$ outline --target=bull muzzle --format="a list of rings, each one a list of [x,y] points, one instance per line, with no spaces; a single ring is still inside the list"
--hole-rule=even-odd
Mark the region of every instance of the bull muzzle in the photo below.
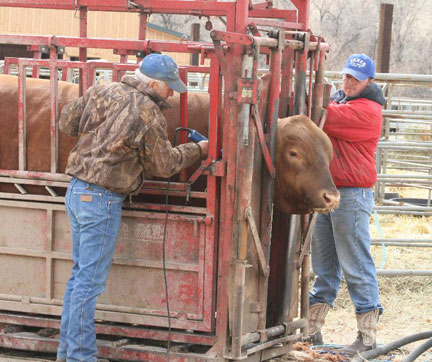
[[[325,191],[322,192],[321,197],[322,206],[318,208],[317,208],[312,209],[316,212],[321,213],[327,213],[335,209],[339,206],[340,199],[340,195],[339,191],[336,190],[335,192]]]

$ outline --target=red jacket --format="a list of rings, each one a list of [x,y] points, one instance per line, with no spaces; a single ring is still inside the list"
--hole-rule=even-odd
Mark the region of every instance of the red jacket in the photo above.
[[[372,187],[377,179],[377,174],[375,164],[375,153],[381,132],[382,118],[382,111],[381,104],[369,99],[363,98],[349,100],[345,103],[339,103],[332,101],[327,108],[327,118],[323,129],[332,142],[334,155],[330,166],[330,170],[336,187]]]

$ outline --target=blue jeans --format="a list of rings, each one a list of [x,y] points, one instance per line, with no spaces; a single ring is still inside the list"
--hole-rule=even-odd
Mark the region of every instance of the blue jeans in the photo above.
[[[339,289],[343,271],[351,299],[355,307],[355,312],[359,314],[374,310],[379,308],[381,314],[383,310],[379,301],[379,292],[375,265],[370,252],[370,243],[369,223],[374,203],[372,190],[368,188],[340,188],[340,204],[339,208],[327,214],[318,215],[312,239],[312,264],[313,270],[316,275],[314,286],[310,293],[310,305],[318,303],[326,303],[332,306]]]
[[[97,298],[106,288],[106,282],[112,261],[121,223],[122,206],[125,196],[75,178],[70,183],[65,198],[67,211],[71,224],[73,248],[72,252],[73,264],[71,276],[67,283],[63,303],[63,308],[61,320],[60,341],[57,353],[57,358],[67,358],[67,362],[93,362],[97,361],[96,333],[94,323],[94,317]]]

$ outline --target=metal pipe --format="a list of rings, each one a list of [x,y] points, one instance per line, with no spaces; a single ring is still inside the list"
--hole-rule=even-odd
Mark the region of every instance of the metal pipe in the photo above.
[[[376,239],[371,239],[372,242],[381,243],[393,242],[397,243],[399,242],[403,243],[407,242],[422,243],[432,243],[432,239],[415,239],[417,240],[403,238],[397,239],[399,238],[390,239],[382,238],[378,238]]]
[[[296,319],[298,320],[285,324],[287,325],[278,325],[266,329],[261,332],[255,332],[247,334],[242,337],[242,345],[245,345],[251,343],[257,342],[261,340],[262,335],[266,335],[267,338],[272,338],[279,335],[284,334],[292,334],[296,329],[303,328],[307,324],[305,319]]]
[[[378,213],[383,214],[387,214],[404,215],[423,216],[432,216],[432,212],[425,212],[409,211],[391,210],[379,210]]]
[[[392,82],[403,83],[413,83],[413,82],[421,84],[432,84],[432,75],[414,74],[392,73],[376,73],[374,79],[379,82],[380,81]],[[341,73],[336,71],[326,71],[325,76],[329,78],[334,78],[341,79],[342,77]]]
[[[289,232],[287,249],[285,257],[284,268],[285,266],[284,275],[284,280],[282,284],[283,288],[278,318],[279,323],[285,323],[288,321],[291,303],[291,298],[293,286],[293,274],[296,269],[294,264],[294,260],[297,243],[297,239],[299,234],[300,222],[300,215],[290,214]]]
[[[406,243],[388,242],[384,242],[385,246],[411,247],[432,247],[432,243],[428,244],[420,243]],[[372,242],[372,245],[382,245],[383,243],[376,242]]]
[[[396,270],[388,269],[384,270],[378,269],[377,271],[377,275],[388,276],[432,276],[432,270]]]

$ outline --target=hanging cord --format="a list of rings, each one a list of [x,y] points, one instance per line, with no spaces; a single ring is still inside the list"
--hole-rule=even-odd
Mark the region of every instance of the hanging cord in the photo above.
[[[167,279],[166,266],[166,237],[168,218],[169,193],[170,183],[171,177],[168,177],[165,198],[165,217],[163,235],[163,251],[162,255],[163,271],[165,291],[166,305],[167,314],[168,320],[168,331],[167,350],[166,361],[169,362],[170,353],[171,335],[171,322],[169,300],[168,283]],[[174,147],[177,143],[177,135],[178,131],[176,130],[174,133]]]
[[[166,266],[166,237],[168,218],[169,193],[170,183],[171,177],[168,177],[165,198],[165,217],[163,235],[163,251],[162,255],[163,271],[165,291],[166,305],[167,314],[168,320],[168,331],[167,350],[166,361],[169,362],[170,353],[171,335],[171,322],[169,300],[168,283],[167,279]],[[174,133],[174,146],[178,145],[177,144],[177,136],[179,129],[176,129]]]
[[[165,198],[165,218],[163,234],[163,253],[162,257],[163,267],[163,271],[165,291],[166,303],[166,307],[168,319],[168,333],[167,348],[167,352],[166,361],[169,362],[170,347],[171,337],[171,323],[170,312],[169,299],[168,286],[166,268],[166,237],[168,217],[168,202],[169,196],[170,178],[169,176],[167,183],[166,193]]]

